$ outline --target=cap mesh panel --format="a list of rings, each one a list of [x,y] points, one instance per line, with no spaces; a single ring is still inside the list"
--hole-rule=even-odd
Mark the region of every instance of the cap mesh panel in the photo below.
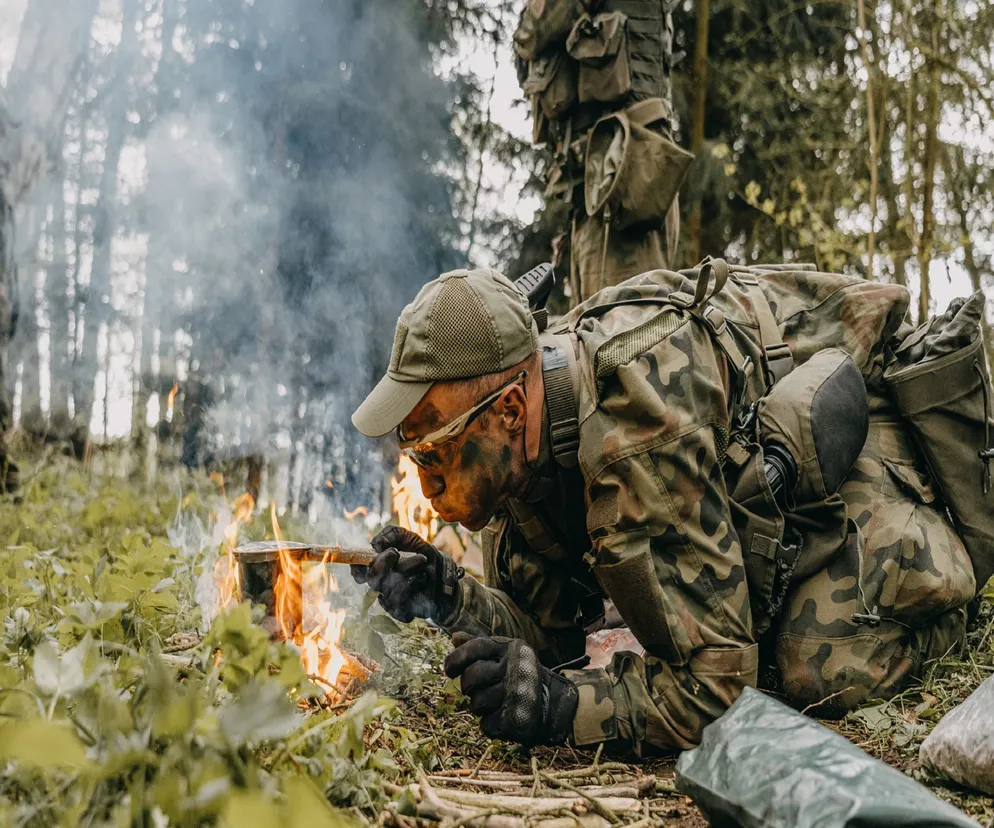
[[[397,322],[395,337],[389,365],[391,370],[397,370],[399,365],[408,331],[407,326],[400,322]]]
[[[503,348],[494,323],[482,302],[464,279],[450,279],[445,282],[436,299],[428,320],[425,374],[425,380],[451,379],[478,376],[502,370]]]

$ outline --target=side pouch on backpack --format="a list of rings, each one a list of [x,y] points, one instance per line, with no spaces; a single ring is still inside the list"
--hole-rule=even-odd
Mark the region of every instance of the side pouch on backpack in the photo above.
[[[577,64],[564,52],[558,51],[530,62],[527,77],[522,86],[524,94],[537,103],[546,118],[555,120],[566,114],[577,102]]]
[[[947,311],[923,324],[899,346],[883,377],[903,417],[910,423],[918,445],[929,466],[955,526],[971,558],[979,592],[994,572],[994,493],[992,489],[990,464],[994,457],[991,389],[981,330],[985,298],[979,292],[968,298],[954,300]]]
[[[613,228],[622,229],[644,223],[659,224],[664,220],[693,161],[693,156],[649,126],[665,119],[667,114],[665,105],[657,99],[651,99],[637,104],[627,110],[606,116],[595,124],[589,134],[585,163],[584,177],[586,212],[591,216],[604,213]]]
[[[567,50],[570,56],[579,63],[578,96],[581,103],[593,102],[612,103],[623,98],[632,88],[629,53],[626,28],[627,16],[620,11],[600,13],[592,17],[585,14],[579,18],[570,33],[567,42]]]

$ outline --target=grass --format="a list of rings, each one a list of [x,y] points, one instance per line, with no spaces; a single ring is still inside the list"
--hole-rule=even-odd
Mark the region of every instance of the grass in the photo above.
[[[384,667],[363,690],[375,690],[331,710],[302,674],[295,651],[268,638],[245,608],[218,620],[203,639],[196,585],[218,541],[212,525],[224,517],[224,504],[210,481],[187,476],[160,477],[150,484],[130,481],[110,470],[127,466],[118,459],[86,469],[51,454],[23,464],[23,491],[0,499],[0,530],[8,542],[0,573],[0,825],[215,825],[344,824],[388,822],[410,828],[416,823],[415,789],[428,778],[458,771],[508,780],[511,773],[541,796],[572,795],[572,772],[601,764],[600,756],[566,747],[525,750],[484,738],[453,682],[445,680],[440,666],[449,647],[445,637],[421,622],[400,629],[382,616],[368,616],[370,601],[356,607],[346,628],[346,646],[375,657]],[[831,726],[875,756],[913,776],[986,826],[994,823],[994,801],[928,778],[918,763],[918,747],[940,718],[994,672],[994,611],[988,601],[971,630],[965,650],[930,665],[921,684],[886,702],[871,703]],[[605,783],[644,784],[649,774],[656,777],[645,815],[619,817],[626,825],[665,819],[669,825],[703,826],[704,820],[687,799],[671,792],[672,758],[595,773]],[[178,669],[160,654],[185,633],[194,643],[184,667]],[[269,534],[268,517],[260,515],[243,534],[259,540]],[[284,535],[305,539],[315,528],[287,521]],[[25,744],[24,733],[38,734],[46,752]]]

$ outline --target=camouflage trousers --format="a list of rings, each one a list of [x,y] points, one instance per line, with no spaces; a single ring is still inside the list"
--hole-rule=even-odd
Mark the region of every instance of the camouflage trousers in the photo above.
[[[849,524],[845,542],[823,567],[792,587],[779,622],[774,648],[783,691],[790,702],[800,707],[818,705],[809,712],[826,717],[839,715],[865,699],[891,697],[920,675],[928,662],[953,652],[963,643],[968,605],[977,590],[970,558],[940,505],[929,479],[918,472],[910,459],[916,455],[901,424],[884,416],[872,416],[867,445],[840,491],[848,510]]]
[[[673,266],[679,237],[679,199],[675,199],[662,227],[652,228],[640,227],[621,230],[607,226],[600,215],[588,216],[582,207],[572,209],[570,248],[571,284],[576,305],[604,288],[616,285],[633,276],[655,269],[667,269]]]

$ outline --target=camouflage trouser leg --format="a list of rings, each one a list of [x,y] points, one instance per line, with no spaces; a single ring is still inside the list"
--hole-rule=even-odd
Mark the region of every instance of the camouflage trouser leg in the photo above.
[[[570,250],[574,291],[579,287],[580,295],[578,302],[588,298],[601,289],[618,284],[631,277],[651,270],[671,267],[679,234],[678,198],[671,207],[663,227],[654,229],[641,228],[622,230],[610,227],[605,235],[605,223],[599,215],[589,217],[582,211],[576,209],[573,221]]]
[[[927,478],[917,472],[910,459],[914,456],[907,437],[898,423],[873,419],[867,444],[840,492],[848,507],[849,533],[844,544],[826,566],[792,588],[781,619],[775,652],[784,690],[792,703],[805,706],[834,697],[811,712],[823,716],[838,715],[867,698],[889,698],[920,674],[925,663],[956,649],[965,637],[966,606],[977,590],[972,567],[965,549],[942,509],[935,506],[935,492]]]

